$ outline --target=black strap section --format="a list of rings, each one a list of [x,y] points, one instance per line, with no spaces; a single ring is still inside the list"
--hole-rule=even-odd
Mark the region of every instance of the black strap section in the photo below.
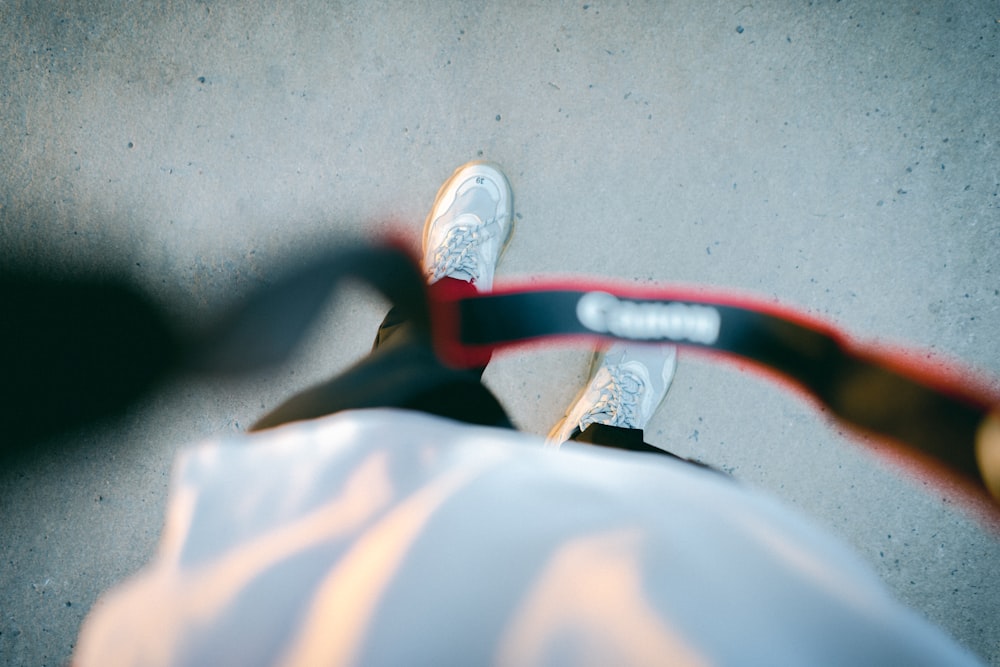
[[[595,344],[608,339],[665,341],[738,356],[781,374],[801,387],[847,425],[901,442],[977,482],[979,478],[974,452],[976,434],[985,417],[1000,401],[970,378],[944,380],[913,362],[899,363],[898,358],[877,347],[860,348],[833,329],[763,303],[713,301],[691,291],[666,290],[630,295],[619,286],[603,285],[588,290],[535,284],[509,293],[478,294],[471,288],[446,293],[440,282],[428,289],[418,263],[401,245],[363,244],[312,257],[254,296],[199,336],[177,336],[149,300],[116,284],[57,283],[35,276],[30,284],[9,278],[4,285],[9,316],[0,329],[8,343],[8,389],[22,392],[25,401],[6,401],[16,408],[5,420],[36,422],[54,410],[67,416],[52,427],[55,432],[98,417],[124,404],[173,369],[226,373],[251,371],[288,359],[336,287],[345,280],[359,280],[377,289],[418,328],[430,331],[445,362],[472,367],[483,364],[493,350],[547,338],[571,336],[590,338]],[[35,418],[23,405],[37,405],[42,413]],[[36,388],[32,378],[47,379]],[[84,401],[91,394],[100,401]]]
[[[310,258],[236,308],[203,335],[190,343],[184,362],[189,370],[213,373],[241,373],[282,362],[290,356],[336,288],[346,280],[356,280],[373,287],[401,310],[403,317],[419,328],[429,329],[429,316],[425,282],[418,266],[407,251],[395,245],[358,245]]]
[[[834,329],[764,304],[716,302],[689,291],[667,290],[630,295],[617,286],[605,285],[585,290],[538,286],[501,293],[478,294],[473,288],[448,292],[438,283],[427,290],[417,262],[403,248],[381,245],[363,245],[322,256],[274,284],[244,306],[196,346],[188,366],[214,372],[239,371],[283,360],[289,355],[333,289],[343,279],[359,279],[374,286],[421,327],[432,330],[440,356],[449,364],[469,367],[482,364],[494,350],[548,338],[572,336],[600,340],[616,339],[674,343],[738,356],[776,372],[795,383],[851,428],[891,439],[941,462],[971,481],[981,484],[974,453],[977,429],[998,400],[969,383],[937,382],[918,368],[900,363],[876,348],[861,349]]]
[[[733,354],[755,362],[793,381],[850,427],[905,443],[978,483],[979,473],[974,453],[976,433],[994,402],[972,390],[929,384],[926,379],[896,369],[873,352],[863,353],[842,343],[839,336],[774,314],[707,301],[636,298],[612,294],[610,289],[598,293],[596,327],[584,325],[580,304],[596,292],[576,290],[545,290],[464,297],[453,303],[459,314],[459,345],[495,348],[553,336],[589,336],[655,342],[668,342]],[[712,323],[716,316],[717,335],[703,335]]]
[[[428,293],[417,263],[406,251],[394,246],[362,245],[318,258],[262,292],[198,345],[188,365],[213,372],[238,371],[284,360],[291,352],[336,285],[345,279],[359,279],[372,285],[422,327],[429,327],[446,363],[475,366],[495,350],[547,338],[571,336],[592,338],[595,343],[609,339],[667,342],[725,353],[750,360],[791,380],[851,428],[901,442],[979,483],[974,451],[976,432],[996,400],[973,387],[933,382],[930,375],[898,364],[877,349],[859,349],[830,327],[820,326],[761,304],[734,305],[705,299],[695,293],[664,290],[655,297],[627,295],[617,286],[602,285],[599,289],[550,289],[537,285],[508,293],[477,294],[472,288],[446,294],[432,286]]]
[[[160,381],[175,365],[181,349],[179,338],[156,303],[123,280],[83,275],[56,278],[39,271],[13,272],[0,269],[0,303],[4,309],[0,319],[0,421],[4,428],[0,440],[0,465],[10,465],[5,459],[26,453],[37,443],[84,424],[120,413],[134,400]]]

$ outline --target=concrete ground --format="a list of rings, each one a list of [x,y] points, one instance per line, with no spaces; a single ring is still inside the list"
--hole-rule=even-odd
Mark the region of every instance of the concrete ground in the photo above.
[[[1000,377],[1000,144],[1000,6],[993,0],[935,3],[879,0],[736,2],[343,2],[15,0],[0,5],[0,260],[28,254],[58,267],[112,260],[185,322],[210,316],[219,303],[267,282],[284,258],[311,246],[405,225],[417,233],[441,181],[468,159],[487,158],[504,166],[514,187],[519,227],[497,279],[573,273],[737,288],[828,318],[862,338],[913,345]],[[124,417],[68,435],[62,449],[0,472],[0,664],[59,665],[70,655],[79,623],[100,592],[137,569],[155,550],[173,453],[208,434],[240,430],[284,397],[346,366],[366,351],[385,304],[358,288],[342,296],[291,364],[237,383],[180,378],[140,401]],[[797,507],[855,547],[896,594],[992,664],[1000,666],[1000,540],[922,480],[908,478],[878,462],[801,399],[739,367],[684,355],[673,388],[647,434],[654,443],[714,464]],[[523,429],[544,434],[585,379],[589,352],[568,348],[510,354],[496,359],[485,377]]]

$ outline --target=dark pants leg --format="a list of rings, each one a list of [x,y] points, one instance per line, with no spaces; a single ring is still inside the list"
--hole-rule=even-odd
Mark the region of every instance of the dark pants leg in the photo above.
[[[419,411],[473,424],[513,428],[508,416],[496,398],[480,381],[485,367],[468,370],[452,369],[439,362],[433,351],[429,333],[400,317],[398,309],[392,308],[379,328],[371,353],[348,370],[327,382],[296,395],[254,424],[250,431],[262,430],[290,422],[316,418],[344,410],[383,407],[392,407]]]
[[[452,369],[440,363],[433,351],[429,334],[401,317],[398,309],[392,308],[379,328],[370,354],[351,368],[327,382],[297,394],[254,424],[250,430],[257,431],[296,421],[316,418],[344,410],[381,407],[392,407],[414,410],[473,424],[513,428],[509,418],[497,399],[480,381],[486,366],[465,370]],[[702,463],[685,459],[645,443],[642,430],[594,424],[570,437],[575,441],[631,451],[657,454],[711,469]]]
[[[574,433],[569,439],[579,442],[601,446],[637,452],[659,454],[680,461],[688,463],[711,470],[717,470],[699,461],[683,458],[669,452],[650,445],[644,441],[644,435],[642,430],[617,427],[600,424],[591,424],[581,432]]]

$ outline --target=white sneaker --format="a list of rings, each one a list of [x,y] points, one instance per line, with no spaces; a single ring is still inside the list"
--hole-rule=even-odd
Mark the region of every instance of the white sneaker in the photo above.
[[[430,284],[447,276],[472,283],[480,292],[492,290],[496,265],[511,236],[513,228],[513,197],[510,185],[503,173],[494,165],[483,162],[471,162],[458,168],[440,189],[425,225],[423,237],[423,268]]]
[[[665,344],[615,343],[604,352],[595,354],[591,370],[591,379],[562,419],[550,432],[546,442],[551,446],[557,446],[566,441],[578,431],[582,431],[592,424],[602,424],[623,428],[644,429],[665,397],[676,369],[676,346]]]

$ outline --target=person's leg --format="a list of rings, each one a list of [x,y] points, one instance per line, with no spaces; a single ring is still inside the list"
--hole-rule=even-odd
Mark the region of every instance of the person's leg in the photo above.
[[[683,458],[673,453],[649,444],[645,442],[643,430],[611,426],[596,423],[590,425],[583,430],[574,432],[569,439],[577,442],[643,453],[656,454],[687,463],[716,472],[722,472],[710,465],[696,459]]]
[[[372,347],[371,353],[375,354],[378,350],[395,345],[410,343],[417,339],[416,325],[406,319],[401,313],[401,309],[394,306],[389,311],[378,328]],[[486,368],[486,365],[468,370],[474,372],[480,379]],[[432,344],[429,337],[424,336],[419,340],[429,348]],[[443,278],[441,282],[459,282],[453,278]]]
[[[513,427],[502,406],[480,380],[484,369],[453,369],[441,364],[434,353],[429,332],[402,318],[398,308],[392,308],[379,327],[371,354],[343,373],[323,384],[298,394],[261,419],[252,427],[254,431],[350,409],[389,407],[417,410],[470,423],[506,427]],[[470,163],[458,169],[439,191],[424,230],[424,269],[430,282],[441,280],[459,280],[470,283],[481,292],[491,289],[496,265],[512,231],[513,221],[512,194],[507,180],[499,169],[484,163]]]
[[[257,422],[250,430],[257,431],[295,421],[315,418],[345,410],[381,407],[394,407],[421,411],[470,423],[510,428],[511,424],[500,403],[480,381],[481,369],[461,370],[446,367],[438,361],[429,342],[422,335],[410,334],[396,337],[393,345],[383,345],[346,371],[327,382],[297,394]]]
[[[628,345],[619,343],[596,355],[591,370],[591,379],[568,410],[565,417],[555,426],[549,436],[549,443],[558,444],[571,440],[578,442],[637,452],[658,454],[683,461],[687,460],[645,442],[643,430],[665,397],[676,367],[676,348],[671,345]]]
[[[597,423],[593,423],[582,429],[577,429],[567,438],[572,441],[632,451],[674,455],[645,442],[644,430],[636,428],[620,427]]]

